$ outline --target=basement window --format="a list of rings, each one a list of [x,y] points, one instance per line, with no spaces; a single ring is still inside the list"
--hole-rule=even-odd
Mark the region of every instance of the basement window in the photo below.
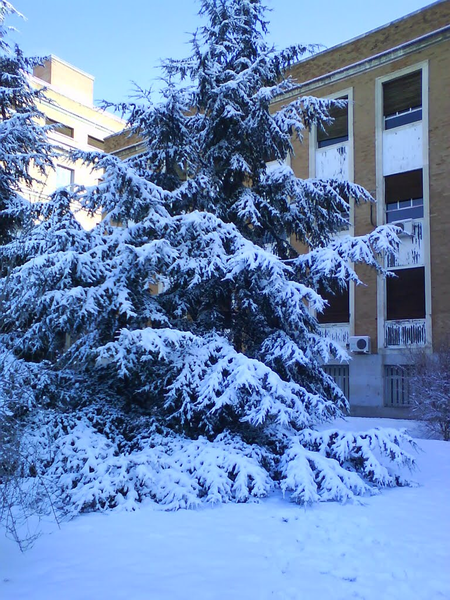
[[[383,106],[384,124],[386,130],[422,120],[422,71],[420,70],[387,82],[383,84]]]
[[[387,320],[425,319],[425,288],[424,267],[401,269],[392,271],[397,277],[388,277],[386,281],[386,290]]]
[[[385,405],[395,407],[406,407],[411,404],[410,393],[410,385],[411,367],[406,365],[385,365]]]
[[[55,133],[58,133],[71,138],[74,138],[74,129],[71,127],[63,124],[57,121],[50,118],[46,117],[46,125],[51,125],[56,126],[54,130]]]
[[[317,319],[319,324],[342,323],[348,323],[350,319],[349,304],[349,291],[348,286],[343,289],[339,288],[328,290],[320,286],[318,291],[322,298],[328,302],[328,305],[322,313],[317,313]]]
[[[99,149],[102,150],[104,150],[104,141],[94,137],[90,135],[88,135],[88,145]]]
[[[407,219],[417,219],[423,217],[423,173],[422,169],[386,176],[385,179],[385,193],[386,215],[386,222],[390,223]]]
[[[341,390],[346,398],[349,399],[349,365],[326,365],[322,368],[324,372],[333,378],[337,385]]]
[[[329,111],[329,115],[334,119],[333,123],[326,125],[324,123],[324,128],[320,127],[317,128],[317,139],[318,147],[320,148],[332,145],[336,145],[348,141],[348,104],[342,108],[332,107]],[[338,100],[347,100],[347,97],[343,97]]]

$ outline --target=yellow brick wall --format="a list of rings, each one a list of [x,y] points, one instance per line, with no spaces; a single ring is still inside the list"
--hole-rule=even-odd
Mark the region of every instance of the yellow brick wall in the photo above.
[[[450,0],[444,0],[423,9],[419,12],[382,27],[361,37],[325,51],[310,59],[300,62],[291,69],[291,75],[301,83],[318,77],[380,53],[432,31],[448,26],[450,22]]]
[[[450,41],[444,41],[437,44],[332,84],[317,87],[307,93],[320,97],[325,97],[348,88],[353,88],[354,112],[354,180],[374,195],[376,190],[375,105],[375,79],[428,60],[429,68],[429,134],[431,253],[432,301],[432,318],[434,345],[449,338],[450,330],[450,101]],[[354,318],[356,335],[369,335],[372,339],[372,352],[377,350],[377,295],[376,274],[365,267],[358,267],[357,272],[368,287],[358,286],[355,291],[355,307]],[[415,35],[422,31],[419,25],[428,27],[441,24],[448,13],[450,2],[443,2],[411,18],[411,23],[406,22],[395,28],[390,38],[390,44],[395,47],[408,32]],[[309,176],[309,136],[306,132],[303,145],[294,142],[295,155],[292,160],[292,167],[298,176],[304,178]],[[361,205],[355,209],[355,235],[362,235],[372,230],[370,205]],[[378,33],[345,48],[344,65],[347,56],[351,57],[364,42],[368,48],[378,47],[386,37],[385,31],[382,36]],[[300,72],[300,64],[295,68],[300,79],[307,80],[311,78],[312,69],[317,60],[319,74],[323,69],[323,58],[319,57],[304,64],[307,73]],[[331,68],[340,64],[341,48],[337,48],[334,52],[328,52],[327,63]],[[376,206],[372,210],[372,220],[376,223]],[[394,35],[397,30],[403,35],[399,39]],[[274,104],[274,111],[282,104]]]
[[[96,185],[101,176],[101,172],[93,172],[90,166],[83,165],[81,161],[73,162],[68,157],[68,153],[74,150],[97,151],[98,149],[88,144],[88,135],[100,140],[123,129],[125,124],[121,119],[92,105],[93,93],[93,77],[62,61],[53,55],[43,66],[36,67],[31,82],[36,89],[45,89],[45,98],[37,104],[44,116],[74,129],[74,138],[64,135],[56,130],[49,133],[49,141],[62,153],[55,160],[55,164],[73,169],[75,184],[86,186]],[[44,199],[56,189],[56,173],[50,168],[44,176],[35,169],[32,173],[37,180],[31,189],[24,190],[26,196],[32,200]],[[100,219],[100,214],[93,218],[82,212],[77,212],[77,218],[85,228],[92,228]]]

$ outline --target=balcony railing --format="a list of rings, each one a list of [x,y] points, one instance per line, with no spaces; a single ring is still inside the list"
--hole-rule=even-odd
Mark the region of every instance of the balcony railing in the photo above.
[[[412,320],[405,320],[385,321],[385,346],[389,348],[396,347],[423,346],[427,344],[426,335],[426,319],[416,319]]]
[[[349,323],[329,323],[320,325],[320,327],[324,335],[331,339],[332,341],[345,347],[349,344],[350,331],[350,327]]]

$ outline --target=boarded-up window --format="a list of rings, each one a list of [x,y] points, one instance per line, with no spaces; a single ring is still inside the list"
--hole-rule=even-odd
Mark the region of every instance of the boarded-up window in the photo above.
[[[48,117],[46,117],[46,125],[54,125],[55,127],[54,131],[57,133],[64,135],[71,138],[74,138],[74,129],[71,127],[63,124],[59,122]]]
[[[99,149],[102,150],[104,149],[104,141],[94,137],[90,135],[88,135],[88,145]]]
[[[387,319],[392,320],[415,319],[421,319],[425,318],[425,288],[424,267],[396,270],[392,272],[398,277],[388,277],[386,281],[387,295]]]
[[[348,287],[341,289],[337,289],[330,291],[326,291],[323,287],[318,290],[323,299],[327,301],[328,305],[323,312],[317,314],[317,319],[320,324],[333,323],[348,323],[350,319],[349,314],[349,294]]]
[[[385,119],[385,128],[388,129],[421,120],[422,116],[422,72],[419,70],[399,78],[386,82],[383,86],[383,112]]]
[[[385,177],[385,197],[387,221],[389,223],[400,220],[423,217],[423,170],[416,170],[392,175]]]
[[[344,142],[348,140],[348,104],[344,107],[340,108],[334,107],[329,110],[330,117],[333,117],[333,123],[328,125],[324,125],[324,129],[318,126],[317,133],[317,137],[318,147],[323,147]],[[339,100],[347,99],[347,97],[343,98]]]

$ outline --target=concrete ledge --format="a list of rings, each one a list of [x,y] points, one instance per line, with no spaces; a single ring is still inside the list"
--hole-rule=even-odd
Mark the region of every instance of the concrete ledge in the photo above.
[[[414,419],[412,414],[411,407],[396,407],[374,406],[350,405],[350,416],[361,417],[375,417],[399,419]]]

